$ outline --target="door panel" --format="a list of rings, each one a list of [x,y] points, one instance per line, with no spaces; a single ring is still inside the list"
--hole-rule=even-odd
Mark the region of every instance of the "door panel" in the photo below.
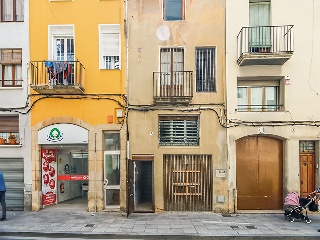
[[[237,168],[236,172],[237,176],[237,193],[238,191],[237,201],[239,210],[256,210],[254,209],[268,210],[281,209],[283,205],[282,200],[282,174],[283,170],[282,163],[282,141],[274,138],[256,136],[254,137],[247,137],[237,140],[236,144],[237,150]]]
[[[300,154],[300,193],[301,197],[305,197],[311,192],[315,190],[315,172],[314,153],[302,153],[304,154]]]
[[[106,151],[105,153],[104,170],[104,178],[105,206],[108,207],[119,207],[120,205],[120,151]]]
[[[134,210],[134,178],[135,172],[134,161],[129,159],[128,161],[127,159],[127,217],[129,217]]]

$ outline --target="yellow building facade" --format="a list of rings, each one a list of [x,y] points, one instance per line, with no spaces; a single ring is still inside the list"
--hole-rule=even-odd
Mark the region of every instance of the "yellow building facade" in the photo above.
[[[52,0],[40,1],[32,0],[30,4],[30,63],[29,68],[31,120],[32,156],[32,210],[37,211],[46,206],[56,204],[71,203],[75,201],[81,202],[90,211],[101,211],[109,208],[118,209],[125,207],[125,193],[119,189],[125,189],[125,182],[119,179],[125,179],[126,124],[125,119],[126,114],[125,75],[126,63],[124,55],[125,51],[123,5],[122,1],[94,1],[80,0],[70,1]]]

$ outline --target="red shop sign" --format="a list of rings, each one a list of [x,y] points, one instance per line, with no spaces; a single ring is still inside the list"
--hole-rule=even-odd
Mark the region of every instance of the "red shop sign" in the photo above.
[[[73,180],[89,180],[88,175],[58,175],[58,180],[66,180],[64,181]]]

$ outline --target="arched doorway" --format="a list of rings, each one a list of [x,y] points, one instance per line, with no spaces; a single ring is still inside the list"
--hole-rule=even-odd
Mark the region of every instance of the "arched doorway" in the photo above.
[[[236,169],[237,191],[237,210],[278,210],[283,208],[283,144],[282,140],[270,137],[262,136],[251,136],[242,138],[236,141]]]

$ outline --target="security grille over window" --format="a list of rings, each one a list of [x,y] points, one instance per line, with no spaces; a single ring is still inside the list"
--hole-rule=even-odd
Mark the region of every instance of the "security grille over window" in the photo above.
[[[299,146],[300,144],[299,149],[300,147],[300,153],[305,152],[315,152],[315,142],[313,141],[300,141]]]
[[[196,86],[197,92],[212,92],[216,91],[215,82],[215,48],[198,48],[200,49],[196,49]]]
[[[191,146],[189,145],[195,146],[199,145],[199,117],[196,115],[164,115],[159,117],[159,145],[180,145]]]

